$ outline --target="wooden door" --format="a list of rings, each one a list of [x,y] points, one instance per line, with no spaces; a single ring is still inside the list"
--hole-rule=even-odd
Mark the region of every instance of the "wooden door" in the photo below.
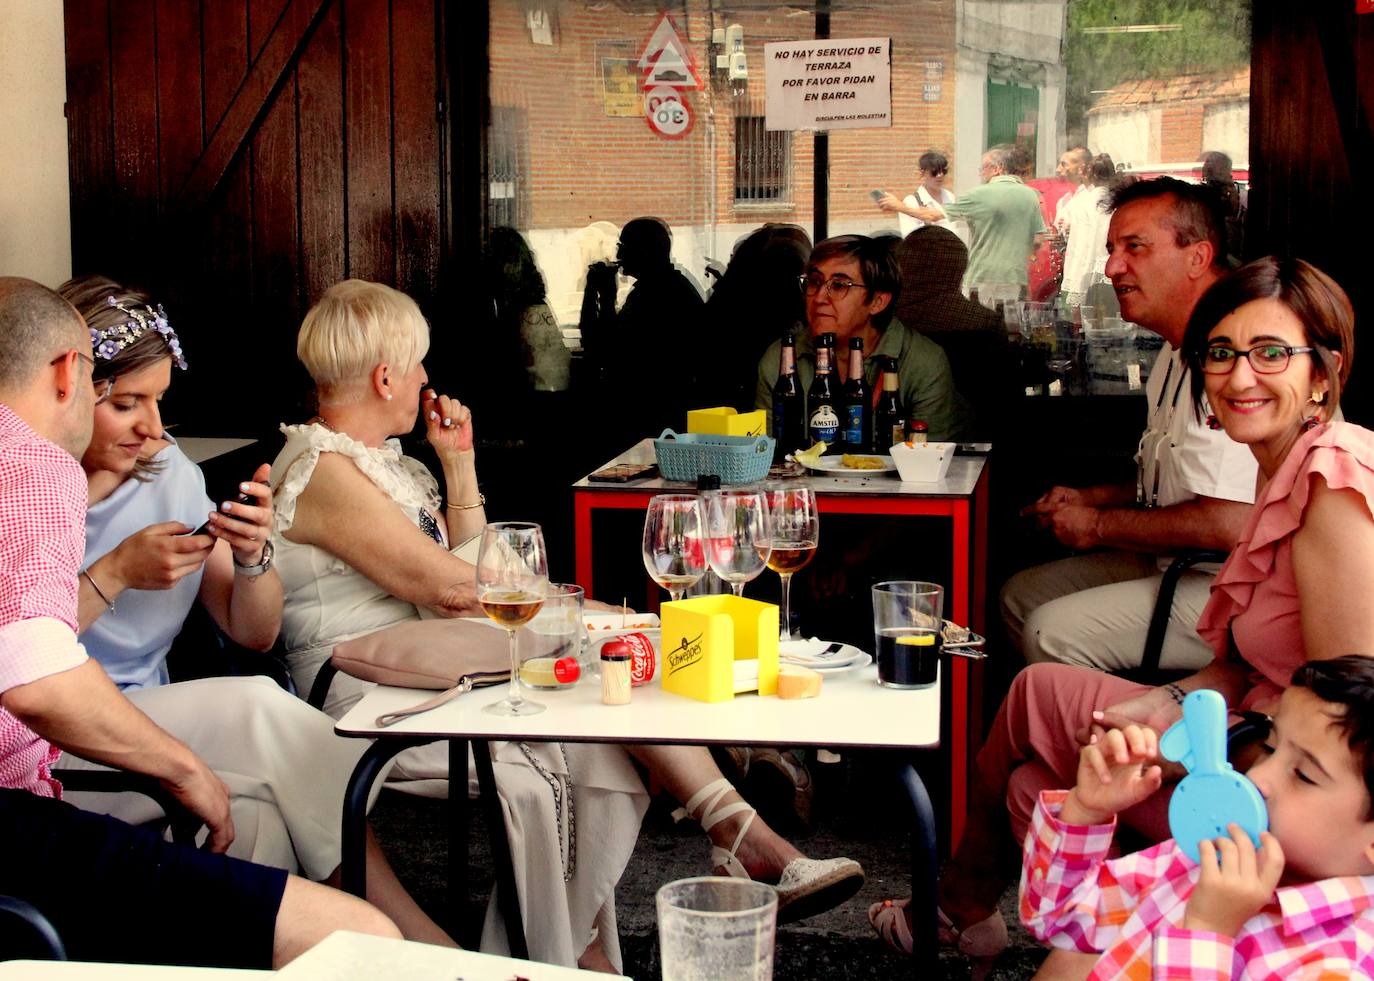
[[[66,21],[73,258],[76,273],[102,273],[152,290],[165,304],[187,354],[190,370],[174,382],[164,415],[192,433],[265,435],[306,411],[305,380],[294,356],[296,331],[303,313],[329,284],[348,276],[387,282],[413,295],[433,320],[446,244],[443,3],[431,0],[66,0]]]

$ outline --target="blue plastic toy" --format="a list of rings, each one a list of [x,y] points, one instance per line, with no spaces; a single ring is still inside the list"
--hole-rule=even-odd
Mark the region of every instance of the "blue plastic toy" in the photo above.
[[[1224,699],[1217,691],[1203,689],[1188,693],[1183,702],[1183,719],[1169,728],[1160,740],[1159,749],[1164,758],[1181,763],[1189,772],[1176,788],[1170,804],[1169,817],[1171,833],[1179,846],[1191,860],[1199,862],[1199,841],[1229,836],[1226,826],[1233,822],[1248,833],[1257,848],[1260,844],[1259,835],[1268,829],[1267,809],[1261,794],[1247,777],[1236,772],[1226,758],[1226,725],[1227,711]]]

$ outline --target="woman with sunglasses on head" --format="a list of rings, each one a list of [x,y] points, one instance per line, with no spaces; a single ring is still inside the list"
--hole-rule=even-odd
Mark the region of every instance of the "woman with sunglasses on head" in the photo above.
[[[211,831],[214,848],[227,846],[229,854],[337,885],[341,850],[341,815],[346,781],[367,743],[337,738],[331,720],[263,677],[220,677],[170,684],[165,659],[193,604],[200,601],[221,630],[242,646],[265,651],[273,646],[282,618],[282,584],[273,566],[270,542],[273,514],[268,465],[259,467],[237,501],[211,502],[202,475],[162,427],[158,405],[176,369],[187,368],[179,340],[162,310],[149,296],[102,277],[88,276],[66,282],[58,292],[80,312],[90,331],[96,401],[91,442],[80,460],[89,486],[84,567],[79,582],[80,641],[138,708],[205,760],[228,788],[230,813]],[[408,939],[453,946],[453,941],[413,903],[368,832],[367,898],[391,917]],[[159,811],[141,794],[67,794],[72,803],[135,823],[157,818]],[[68,769],[99,769],[96,765],[66,752],[58,765]]]
[[[1082,667],[1036,664],[1017,675],[978,757],[965,833],[940,882],[941,927],[947,938],[973,957],[994,957],[1008,942],[996,903],[1015,873],[1016,854],[1041,791],[1073,786],[1080,747],[1109,729],[1143,723],[1160,734],[1182,717],[1182,700],[1190,690],[1220,690],[1232,711],[1269,712],[1299,664],[1374,650],[1374,433],[1334,418],[1353,362],[1354,320],[1350,302],[1336,282],[1306,262],[1268,257],[1251,263],[1215,284],[1197,303],[1184,337],[1183,355],[1192,370],[1195,411],[1252,451],[1259,465],[1258,495],[1237,544],[1218,574],[1197,628],[1216,654],[1211,665],[1177,682],[1152,688]],[[1172,783],[1182,772],[1165,768],[1165,789],[1120,816],[1151,842],[1168,838],[1167,808]],[[869,910],[874,926],[889,944],[911,947],[905,903],[886,902]],[[1056,950],[1046,964],[1046,976],[1086,976],[1093,962]]]

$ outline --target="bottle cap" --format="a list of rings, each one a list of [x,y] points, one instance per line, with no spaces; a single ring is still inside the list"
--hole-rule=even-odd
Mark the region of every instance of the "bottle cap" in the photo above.
[[[581,669],[579,664],[575,657],[562,657],[555,661],[553,671],[555,678],[560,684],[570,684],[579,680]]]

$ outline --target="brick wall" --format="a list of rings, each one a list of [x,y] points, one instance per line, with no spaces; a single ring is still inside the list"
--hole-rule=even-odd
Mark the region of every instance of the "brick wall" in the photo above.
[[[727,18],[744,26],[750,78],[746,95],[738,100],[720,87],[691,92],[687,98],[696,119],[690,133],[674,141],[653,134],[642,115],[626,118],[606,115],[600,62],[606,57],[637,58],[657,22],[658,12],[632,13],[609,3],[597,11],[578,5],[561,6],[552,46],[533,44],[522,5],[498,2],[491,9],[491,84],[493,105],[523,109],[526,120],[527,172],[524,176],[529,229],[577,228],[602,219],[620,224],[637,215],[654,214],[674,225],[726,225],[809,219],[812,211],[812,134],[792,134],[792,200],[779,206],[754,204],[737,208],[734,199],[735,114],[763,114],[763,43],[810,37],[814,21],[789,9],[741,11]],[[893,127],[831,133],[831,228],[846,231],[846,219],[869,226],[879,217],[867,193],[874,187],[910,194],[919,153],[932,146],[952,152],[954,117],[954,1],[896,0],[884,10],[837,13],[832,18],[831,37],[890,36],[893,40]],[[709,75],[707,48],[712,25],[704,0],[689,0],[672,14],[704,77]],[[923,102],[924,62],[944,61],[941,101]]]
[[[1203,122],[1206,106],[1204,102],[1198,101],[1166,106],[1161,109],[1160,124],[1160,159],[1166,161],[1189,161],[1198,159],[1203,151]]]

